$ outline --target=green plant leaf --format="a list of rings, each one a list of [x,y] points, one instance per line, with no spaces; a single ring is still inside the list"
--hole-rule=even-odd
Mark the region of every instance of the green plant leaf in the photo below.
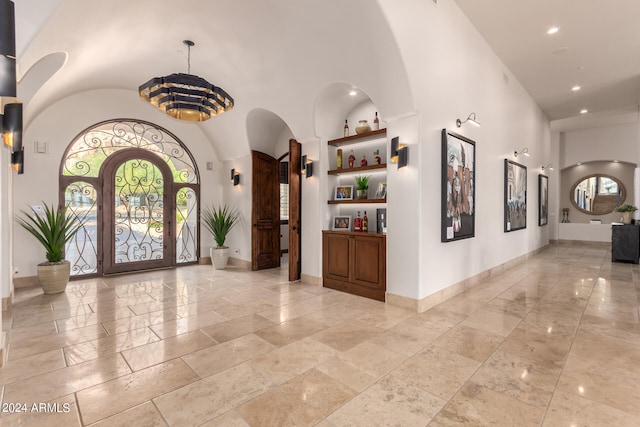
[[[31,206],[31,212],[21,211],[23,216],[14,218],[18,223],[41,243],[45,250],[45,255],[48,262],[61,262],[64,258],[64,248],[67,242],[83,227],[84,223],[76,214],[67,214],[67,206],[59,206],[55,208],[43,202],[44,215],[40,216],[35,209]]]
[[[224,206],[208,207],[203,210],[201,214],[200,222],[212,235],[216,243],[217,247],[223,247],[228,234],[239,221],[240,219],[240,213],[235,209],[231,209],[225,205]]]
[[[637,210],[638,210],[638,208],[630,204],[624,204],[615,209],[617,210],[615,211],[622,212],[633,212]]]
[[[356,185],[356,189],[359,190],[368,190],[368,184],[371,177],[370,175],[359,175],[355,177]]]

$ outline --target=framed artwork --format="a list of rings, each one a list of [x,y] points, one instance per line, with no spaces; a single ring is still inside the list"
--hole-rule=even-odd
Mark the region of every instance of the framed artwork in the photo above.
[[[538,226],[544,226],[548,224],[549,199],[548,194],[548,176],[540,174],[538,176]]]
[[[332,226],[332,230],[341,231],[351,231],[351,216],[346,216],[342,215],[344,216],[337,216],[333,217]]]
[[[443,129],[441,138],[442,148],[442,157],[441,164],[442,168],[441,215],[441,241],[446,242],[475,237],[475,181],[476,163],[475,142],[465,137],[450,131]]]
[[[335,187],[334,198],[334,200],[353,200],[353,185],[341,185]]]
[[[524,165],[505,159],[504,162],[504,232],[514,231],[526,228],[527,198],[527,169]]]
[[[387,184],[385,183],[379,183],[375,196],[376,199],[386,199],[387,193]]]

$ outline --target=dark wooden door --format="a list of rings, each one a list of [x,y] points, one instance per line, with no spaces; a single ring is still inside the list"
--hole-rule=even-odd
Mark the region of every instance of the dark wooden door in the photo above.
[[[278,160],[262,152],[252,151],[252,270],[268,269],[280,266],[280,224],[279,169],[279,164]]]
[[[114,154],[104,163],[101,171],[104,197],[103,202],[103,273],[108,274],[173,266],[172,217],[173,209],[170,197],[172,178],[171,170],[163,160],[146,150],[130,149]]]
[[[289,281],[301,280],[301,256],[300,252],[301,242],[301,177],[300,173],[301,165],[301,144],[294,139],[290,139],[289,144],[289,237],[289,247],[288,251],[289,273]]]

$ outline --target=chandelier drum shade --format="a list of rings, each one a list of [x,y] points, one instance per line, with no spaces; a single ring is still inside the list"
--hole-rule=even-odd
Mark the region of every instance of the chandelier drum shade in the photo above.
[[[226,91],[208,82],[203,78],[190,74],[190,50],[194,43],[188,39],[183,42],[188,48],[188,73],[175,73],[167,76],[153,78],[139,87],[139,93],[141,98],[173,117],[180,120],[195,122],[199,122],[207,120],[214,116],[221,114],[232,109],[234,105],[234,100]]]

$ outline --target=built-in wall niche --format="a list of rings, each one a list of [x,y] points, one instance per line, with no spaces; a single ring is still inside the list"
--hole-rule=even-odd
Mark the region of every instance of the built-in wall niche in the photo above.
[[[563,168],[560,173],[560,196],[557,217],[560,223],[563,218],[562,210],[567,209],[570,223],[589,223],[597,219],[603,224],[620,221],[621,214],[612,209],[607,213],[601,213],[600,207],[596,203],[596,211],[592,210],[595,191],[589,197],[590,203],[585,200],[584,187],[577,196],[578,185],[590,177],[608,177],[615,178],[621,192],[620,196],[612,194],[609,196],[611,204],[634,203],[631,196],[634,192],[634,171],[636,167],[634,163],[607,161],[594,161]],[[607,180],[592,180],[585,185],[592,187],[599,184],[610,186]],[[603,192],[614,191],[610,189],[603,188]],[[575,197],[581,197],[582,201],[576,200]],[[550,186],[553,179],[551,175]]]
[[[328,141],[329,157],[333,157],[333,161],[329,161],[330,167],[336,167],[327,171],[329,178],[329,192],[327,199],[330,209],[331,223],[336,216],[348,216],[352,219],[351,223],[353,228],[354,220],[359,214],[363,220],[366,211],[369,226],[367,232],[372,233],[383,233],[376,227],[377,208],[386,208],[387,181],[387,147],[388,143],[386,129],[380,129]],[[379,158],[370,165],[368,161],[357,164],[354,153],[369,149]],[[357,177],[368,176],[368,188],[365,199],[359,198],[357,192]],[[350,164],[349,156],[353,160]]]

